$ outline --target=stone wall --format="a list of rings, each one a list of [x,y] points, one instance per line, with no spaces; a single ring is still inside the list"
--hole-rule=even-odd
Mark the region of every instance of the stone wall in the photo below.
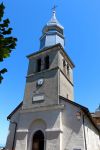
[[[87,147],[87,150],[100,150],[100,144],[99,133],[98,131],[94,126],[90,120],[87,116],[87,115],[83,113],[81,109],[69,103],[66,103],[66,109],[62,111],[62,129],[63,133],[62,136],[63,140],[62,145],[62,150],[72,150],[77,149],[82,150],[86,150]],[[81,117],[79,120],[77,117],[77,112],[81,112]],[[85,116],[84,119],[84,124],[83,121],[83,115]]]
[[[91,149],[96,150],[100,150],[100,140],[99,136],[100,132],[98,132],[90,121],[85,114],[84,124],[85,126],[86,142],[87,146],[87,150],[93,150]]]
[[[59,84],[61,84],[59,86],[60,90],[59,88],[60,92],[59,93],[61,94],[59,95],[69,99],[73,101],[74,99],[74,90],[73,92],[74,88],[73,90],[73,85],[71,85],[71,84],[62,73],[60,70],[60,80]]]
[[[82,119],[80,120],[77,119],[76,115],[77,111],[80,111],[80,109],[79,109],[75,106],[73,106],[73,105],[66,102],[66,106],[64,110],[63,112],[62,110],[62,128],[63,132],[62,139],[63,143],[62,141],[62,150],[75,150],[73,149],[85,150],[84,147],[84,139],[83,134]]]
[[[26,84],[24,99],[23,104],[23,109],[38,107],[42,106],[46,106],[52,104],[50,105],[54,104],[58,104],[58,74],[57,69],[52,70],[48,71],[38,73],[38,74],[27,79]],[[44,97],[43,100],[42,100],[35,102],[34,103],[33,98],[36,96],[42,96]],[[38,79],[43,79],[43,85],[41,86],[37,86],[37,83]]]
[[[60,112],[59,110],[47,110],[43,111],[31,112],[31,109],[29,112],[25,112],[25,110],[21,112],[19,122],[17,130],[16,139],[15,148],[16,146],[15,150],[31,150],[32,146],[32,142],[33,136],[36,131],[40,130],[44,133],[45,139],[45,146],[46,150],[60,150],[60,114],[59,116]]]

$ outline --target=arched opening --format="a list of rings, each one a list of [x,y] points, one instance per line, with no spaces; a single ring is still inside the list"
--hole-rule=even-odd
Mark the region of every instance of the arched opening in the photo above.
[[[45,69],[49,69],[49,64],[50,66],[49,61],[49,56],[46,56],[45,59]]]
[[[33,136],[32,150],[44,150],[44,135],[42,131],[40,130],[38,130],[38,132],[37,130]]]

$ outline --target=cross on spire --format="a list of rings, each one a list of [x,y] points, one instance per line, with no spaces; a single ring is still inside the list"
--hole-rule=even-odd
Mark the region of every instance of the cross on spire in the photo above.
[[[57,5],[54,5],[52,9],[54,14],[55,11],[56,12]]]

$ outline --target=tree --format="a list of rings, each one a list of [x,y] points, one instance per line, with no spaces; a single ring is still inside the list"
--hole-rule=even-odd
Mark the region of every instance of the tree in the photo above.
[[[9,57],[13,49],[15,49],[17,40],[18,39],[11,36],[8,36],[11,35],[12,31],[12,28],[9,27],[10,22],[9,19],[7,19],[3,20],[4,10],[5,8],[3,3],[1,3],[0,6],[0,62],[4,61],[5,58]],[[3,78],[3,74],[8,71],[6,70],[8,69],[4,68],[0,70],[0,83],[2,82]]]

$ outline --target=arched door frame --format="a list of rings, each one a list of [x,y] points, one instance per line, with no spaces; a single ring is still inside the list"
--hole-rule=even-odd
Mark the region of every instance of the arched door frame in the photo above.
[[[40,118],[36,119],[32,121],[28,130],[27,141],[27,150],[32,150],[32,144],[33,136],[36,131],[41,130],[43,132],[44,136],[44,150],[46,150],[46,136],[45,131],[47,127],[46,122]],[[41,121],[40,122],[38,127],[37,121]]]
[[[44,132],[40,131],[42,130],[38,130],[33,134],[32,143],[32,150],[33,150],[33,146],[36,139],[39,143],[38,143],[40,147],[40,143],[41,144],[40,140],[43,140],[43,144],[42,142],[43,146],[43,150],[45,149],[45,137]],[[39,134],[40,134],[40,135],[39,136]]]
[[[38,131],[40,130],[40,132],[41,130],[44,135],[44,150],[46,150],[46,140],[45,131],[44,131],[41,129],[38,129],[34,130],[31,134],[31,135],[29,139],[29,143],[28,150],[32,150],[33,138],[34,134]]]

